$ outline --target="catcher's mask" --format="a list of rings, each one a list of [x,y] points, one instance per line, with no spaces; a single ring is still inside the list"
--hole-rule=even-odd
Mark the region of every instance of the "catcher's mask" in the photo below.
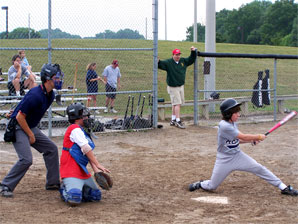
[[[240,111],[240,107],[241,103],[238,103],[235,99],[231,98],[225,100],[221,103],[220,108],[223,118],[228,121],[229,120],[231,119],[233,113]]]

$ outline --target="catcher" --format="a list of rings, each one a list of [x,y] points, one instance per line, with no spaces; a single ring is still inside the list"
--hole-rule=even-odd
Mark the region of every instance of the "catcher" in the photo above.
[[[89,118],[90,114],[89,110],[81,103],[73,103],[67,107],[66,111],[69,121],[71,124],[67,129],[65,135],[64,134],[63,148],[60,160],[60,173],[62,180],[60,191],[62,200],[72,205],[78,204],[83,201],[86,202],[91,201],[96,202],[101,200],[101,192],[92,178],[91,175],[87,169],[87,165],[89,162],[95,174],[95,178],[98,183],[103,189],[108,190],[112,185],[112,180],[107,173],[111,172],[101,165],[97,160],[92,151],[95,147],[90,135],[91,131],[92,119]]]

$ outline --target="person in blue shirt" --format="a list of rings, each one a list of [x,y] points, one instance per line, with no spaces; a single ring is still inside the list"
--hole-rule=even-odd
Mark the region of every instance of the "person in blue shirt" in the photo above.
[[[98,80],[102,81],[104,84],[106,83],[102,78],[98,76],[95,70],[96,70],[96,63],[94,62],[89,64],[88,63],[86,70],[87,70],[86,79],[87,92],[90,93],[97,93],[98,91]],[[90,102],[93,101],[93,106],[96,107],[96,95],[94,94],[95,95],[89,95],[88,97],[87,104],[86,104],[88,108],[90,106]]]
[[[44,64],[41,70],[41,78],[42,84],[33,88],[28,92],[17,106],[10,117],[10,119],[16,119],[17,123],[15,132],[16,140],[13,144],[19,159],[4,178],[1,182],[0,187],[1,193],[3,197],[12,197],[14,189],[24,176],[31,165],[33,161],[31,149],[31,146],[39,152],[43,154],[43,156],[47,170],[46,177],[46,184],[45,186],[46,190],[59,190],[60,186],[58,149],[54,142],[47,137],[37,126],[44,114],[53,102],[55,95],[53,91],[55,87],[55,82],[58,64]]]

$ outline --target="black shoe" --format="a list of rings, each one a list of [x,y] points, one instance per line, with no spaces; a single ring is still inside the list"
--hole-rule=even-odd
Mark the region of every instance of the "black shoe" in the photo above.
[[[287,186],[283,191],[282,189],[281,194],[289,195],[294,196],[298,196],[298,191],[292,188],[292,186],[288,185],[290,186]]]
[[[4,185],[0,184],[1,188],[1,195],[4,197],[13,197],[13,192],[9,189],[10,188]]]
[[[171,120],[170,125],[171,126],[176,126],[176,120]]]
[[[176,123],[176,127],[180,128],[181,129],[185,129],[185,127],[181,121],[177,122]]]
[[[46,185],[45,189],[46,187],[46,190],[59,190],[60,188],[60,184],[54,184],[52,185]]]
[[[193,183],[189,185],[189,191],[193,191],[201,188],[201,181],[199,181],[194,183]]]

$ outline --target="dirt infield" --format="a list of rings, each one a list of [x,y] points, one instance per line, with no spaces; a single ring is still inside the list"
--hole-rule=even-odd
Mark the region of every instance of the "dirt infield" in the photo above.
[[[114,187],[109,191],[102,191],[102,201],[98,203],[85,203],[75,207],[70,207],[60,200],[58,192],[44,191],[45,177],[45,169],[42,156],[33,149],[34,159],[32,166],[14,192],[14,198],[0,198],[0,223],[147,223],[298,223],[298,197],[292,197],[281,195],[279,190],[252,174],[241,172],[233,172],[214,193],[200,191],[190,192],[186,189],[189,183],[210,177],[216,156],[216,135],[217,129],[213,127],[199,127],[188,125],[186,130],[182,130],[172,127],[165,123],[163,129],[138,132],[107,134],[101,134],[96,142],[95,152],[98,159],[105,167],[111,170],[114,181]],[[286,183],[298,187],[298,119],[291,121],[281,128],[269,135],[265,141],[253,148],[250,144],[242,145],[243,150],[269,169]],[[11,144],[1,143],[0,178],[2,179],[17,159],[14,149]],[[239,129],[244,132],[251,133],[265,133],[275,122],[254,124],[240,124]],[[216,198],[226,198],[228,203],[214,203],[192,200],[199,197]],[[62,144],[62,136],[53,139],[61,150]]]

